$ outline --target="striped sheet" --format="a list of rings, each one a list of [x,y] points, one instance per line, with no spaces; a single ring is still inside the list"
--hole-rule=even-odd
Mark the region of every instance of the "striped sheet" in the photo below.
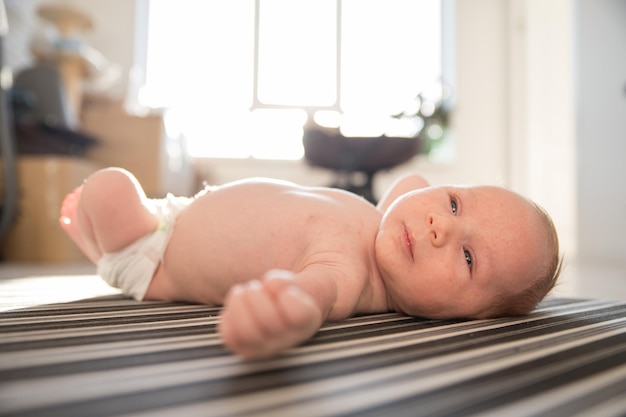
[[[220,309],[205,306],[151,302],[138,302],[116,295],[0,312],[0,415],[41,416],[252,416],[413,416],[492,415],[614,416],[626,414],[626,303],[560,299],[548,299],[532,315],[523,318],[474,321],[434,321],[389,314],[363,316],[325,325],[313,340],[274,359],[247,363],[225,351],[215,333]]]

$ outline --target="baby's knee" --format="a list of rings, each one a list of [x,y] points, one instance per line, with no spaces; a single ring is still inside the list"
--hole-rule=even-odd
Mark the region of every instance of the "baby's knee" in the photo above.
[[[93,173],[86,179],[86,183],[93,183],[98,185],[98,187],[106,186],[108,184],[114,184],[121,181],[131,181],[135,178],[130,172],[122,168],[114,167],[107,167],[99,170]]]
[[[104,207],[112,204],[116,205],[130,198],[136,197],[138,193],[138,184],[134,176],[129,172],[121,168],[105,168],[94,173],[88,177],[84,184],[81,199],[83,203],[89,206],[93,206]]]
[[[135,187],[136,178],[128,171],[122,168],[110,167],[112,168],[105,168],[97,171],[88,177],[85,182],[85,186],[102,192],[122,190],[128,187]]]

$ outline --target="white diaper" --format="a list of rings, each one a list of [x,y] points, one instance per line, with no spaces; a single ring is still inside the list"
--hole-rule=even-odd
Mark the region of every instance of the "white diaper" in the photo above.
[[[120,251],[104,254],[99,261],[97,267],[97,272],[109,285],[121,289],[124,294],[130,295],[139,300],[143,299],[156,269],[161,261],[175,224],[176,219],[180,212],[192,202],[194,198],[178,197],[168,194],[166,198],[152,200],[155,214],[159,219],[159,224],[157,230],[139,239]]]

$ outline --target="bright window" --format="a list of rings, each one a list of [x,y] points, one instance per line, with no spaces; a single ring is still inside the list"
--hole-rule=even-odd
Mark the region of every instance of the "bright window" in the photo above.
[[[154,107],[167,107],[169,123],[175,121],[187,138],[190,152],[195,156],[247,158],[298,159],[304,155],[301,142],[303,125],[318,110],[331,110],[338,117],[344,134],[377,136],[389,130],[390,116],[405,110],[419,92],[441,80],[441,1],[420,0],[149,0],[145,84],[139,95],[140,103]]]

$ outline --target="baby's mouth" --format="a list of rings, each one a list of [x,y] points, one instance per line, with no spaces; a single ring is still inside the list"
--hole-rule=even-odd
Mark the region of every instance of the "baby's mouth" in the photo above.
[[[402,239],[403,237],[403,242],[412,260],[414,260],[413,247],[413,245],[408,231],[405,225],[404,227],[403,234]]]

